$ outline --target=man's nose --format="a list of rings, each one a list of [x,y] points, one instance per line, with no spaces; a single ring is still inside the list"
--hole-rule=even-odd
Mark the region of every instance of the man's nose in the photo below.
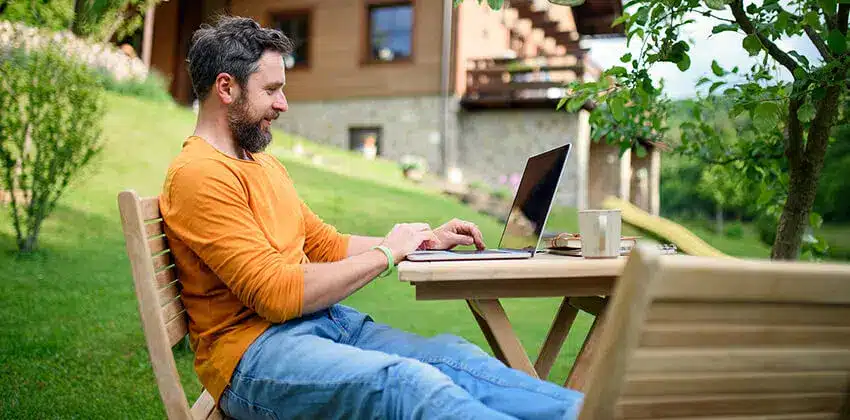
[[[273,109],[274,109],[279,112],[286,112],[288,109],[288,103],[285,95],[281,92],[273,104]]]

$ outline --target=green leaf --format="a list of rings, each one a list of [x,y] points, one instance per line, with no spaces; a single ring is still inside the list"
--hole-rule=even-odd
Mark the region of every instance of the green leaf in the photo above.
[[[758,54],[762,47],[761,42],[755,34],[750,34],[744,38],[742,44],[744,49],[748,52],[750,56],[754,56]]]
[[[759,7],[754,4],[751,4],[747,6],[746,11],[747,13],[752,14],[757,14],[759,10]]]
[[[586,101],[586,99],[583,94],[582,96],[572,98],[568,101],[566,109],[569,112],[575,112],[579,110],[583,106]]]
[[[793,75],[796,79],[801,80],[806,78],[807,74],[806,70],[801,67],[797,67],[793,72]]]
[[[716,76],[720,77],[725,75],[726,73],[724,69],[718,64],[716,60],[713,60],[711,66],[712,71]]]
[[[836,12],[837,0],[818,0],[818,4],[827,16],[833,16]]]
[[[784,11],[780,11],[775,22],[774,27],[780,33],[785,31],[788,26],[789,20],[789,14]]]
[[[612,114],[616,121],[621,121],[626,118],[625,107],[625,100],[620,97],[616,97],[609,100],[608,104],[611,109]]]
[[[648,6],[643,6],[641,7],[640,7],[635,15],[635,22],[640,25],[645,25],[649,17],[650,7]]]
[[[797,115],[800,121],[804,122],[808,122],[812,121],[815,115],[816,111],[815,107],[811,101],[807,101],[797,110]]]
[[[790,55],[796,59],[805,66],[809,67],[810,64],[807,58],[796,51],[792,50],[791,50],[787,52],[790,54],[788,55]]]
[[[815,101],[819,101],[823,99],[825,96],[826,92],[824,87],[818,87],[812,90],[812,97]]]
[[[635,148],[635,151],[638,158],[642,158],[646,157],[647,153],[646,149],[641,145],[637,144]]]
[[[709,89],[709,93],[710,95],[713,91],[722,86],[726,83],[725,82],[719,81],[714,83],[713,83]]]
[[[817,229],[821,228],[821,227],[823,223],[823,219],[821,215],[819,213],[815,212],[811,212],[809,218],[809,223],[812,228]]]
[[[690,58],[687,53],[686,55],[684,52],[680,60],[676,63],[679,70],[683,72],[688,70],[691,64],[691,62]]]
[[[698,87],[706,83],[709,83],[711,80],[707,77],[701,77],[698,81],[696,85]]]
[[[632,60],[632,55],[631,53],[627,53],[620,57],[620,61],[624,63],[627,63]]]
[[[804,23],[816,29],[820,28],[820,18],[817,12],[808,12],[804,17]]]
[[[836,55],[840,55],[847,51],[847,42],[845,37],[837,30],[832,30],[828,35],[826,40],[827,44],[832,52]]]
[[[613,76],[626,76],[628,73],[626,69],[624,67],[620,66],[614,66],[604,72],[606,75]]]
[[[650,17],[650,22],[654,22],[661,16],[665,9],[664,5],[662,4],[657,4],[653,9],[651,14]]]
[[[494,10],[498,10],[502,9],[503,4],[504,0],[487,0],[489,7]]]
[[[569,99],[568,97],[562,97],[559,101],[556,107],[556,110],[560,110],[565,104]],[[461,0],[454,0],[457,1],[463,1]]]
[[[715,34],[730,31],[738,31],[740,27],[736,24],[721,24],[714,26],[712,29],[712,34]]]
[[[728,2],[724,0],[703,0],[707,7],[708,7],[715,10],[724,10]]]
[[[774,130],[779,120],[779,116],[780,110],[779,105],[773,102],[761,102],[752,113],[752,118],[755,128],[761,131],[767,131]]]

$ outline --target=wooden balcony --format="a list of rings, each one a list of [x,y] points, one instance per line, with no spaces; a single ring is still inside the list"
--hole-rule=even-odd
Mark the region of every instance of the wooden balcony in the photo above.
[[[580,79],[584,71],[580,54],[557,57],[537,57],[512,59],[502,58],[482,58],[469,60],[466,73],[466,90],[461,99],[461,106],[468,110],[480,109],[545,108],[554,109],[560,99],[566,95],[566,85],[570,82]]]

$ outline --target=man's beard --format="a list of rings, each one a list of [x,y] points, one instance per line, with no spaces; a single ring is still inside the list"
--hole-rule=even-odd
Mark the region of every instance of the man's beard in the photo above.
[[[258,153],[264,150],[270,144],[272,137],[270,130],[264,130],[261,125],[264,118],[271,120],[275,119],[277,115],[267,116],[262,116],[255,120],[251,119],[248,103],[244,98],[244,92],[230,107],[228,115],[228,124],[233,136],[240,147],[250,153]]]

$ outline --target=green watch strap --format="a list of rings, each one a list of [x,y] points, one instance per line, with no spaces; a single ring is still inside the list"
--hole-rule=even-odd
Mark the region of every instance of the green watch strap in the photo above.
[[[380,245],[371,248],[376,249],[382,251],[386,255],[388,262],[387,269],[382,272],[378,277],[385,277],[389,275],[392,271],[395,265],[394,262],[394,257],[390,249],[385,246]]]

